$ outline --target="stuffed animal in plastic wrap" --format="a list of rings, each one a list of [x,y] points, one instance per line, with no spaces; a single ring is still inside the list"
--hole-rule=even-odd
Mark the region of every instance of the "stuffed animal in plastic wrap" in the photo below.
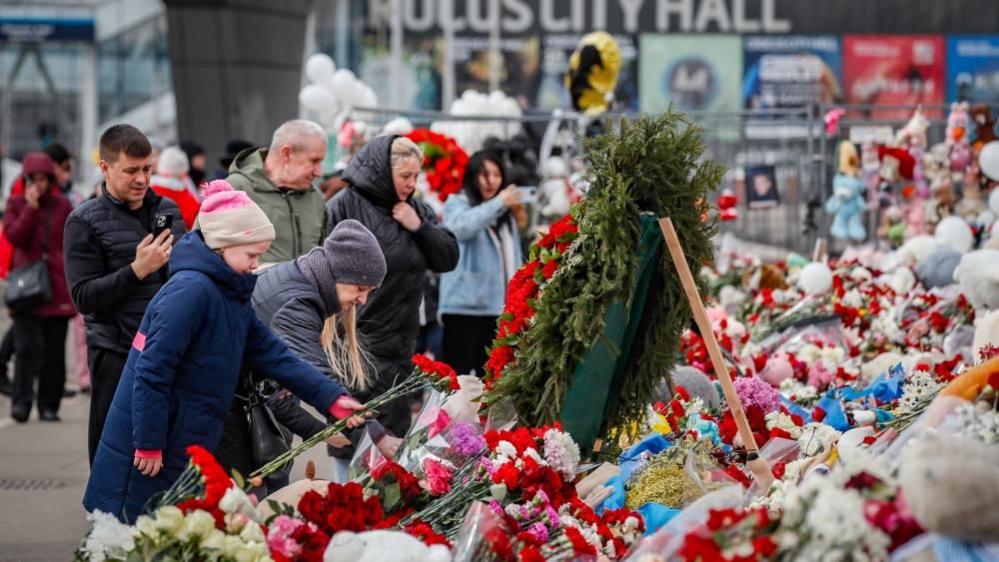
[[[578,200],[578,195],[569,180],[569,168],[564,159],[558,156],[552,156],[545,162],[544,179],[541,184],[540,189],[544,202],[540,212],[543,217],[550,220],[555,220],[564,216],[568,213],[574,199]]]
[[[949,168],[949,155],[950,147],[945,143],[939,143],[922,155],[922,171],[929,186],[931,198],[925,203],[924,219],[927,227],[931,227],[945,217],[953,214],[956,201],[953,186],[953,182]]]
[[[443,545],[427,546],[421,541],[401,531],[378,530],[359,533],[343,531],[333,536],[323,556],[323,562],[450,562],[451,556],[449,549]]]
[[[975,135],[972,147],[977,154],[985,144],[999,139],[996,134],[995,129],[996,123],[988,106],[984,104],[977,104],[971,108],[971,115],[972,121],[975,127]]]
[[[842,141],[839,146],[839,172],[833,179],[833,195],[825,202],[825,211],[835,216],[830,232],[832,236],[838,239],[847,239],[859,242],[864,240],[867,234],[862,215],[865,205],[866,185],[858,178],[860,161],[855,145],[848,141]]]

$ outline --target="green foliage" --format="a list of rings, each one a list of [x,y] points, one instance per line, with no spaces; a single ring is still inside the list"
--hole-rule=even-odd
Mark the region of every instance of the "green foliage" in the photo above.
[[[642,212],[672,219],[693,272],[712,259],[713,223],[701,221],[709,212],[708,195],[721,182],[724,167],[700,159],[704,151],[700,130],[672,108],[667,113],[621,122],[620,131],[585,140],[590,188],[586,198],[571,211],[581,231],[557,273],[539,294],[536,314],[527,333],[527,341],[490,394],[490,401],[509,395],[523,421],[536,426],[556,421],[573,372],[580,358],[603,333],[605,312],[614,301],[630,301],[637,261],[636,250]],[[692,316],[678,276],[664,244],[659,277],[654,281],[643,315],[642,327],[632,348],[625,379],[613,390],[604,436],[628,429],[629,423],[640,419],[658,383],[672,371],[682,332]]]

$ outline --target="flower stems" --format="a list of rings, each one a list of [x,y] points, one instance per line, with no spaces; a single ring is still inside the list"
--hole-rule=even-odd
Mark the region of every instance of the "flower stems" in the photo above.
[[[277,457],[250,474],[250,478],[263,478],[279,470],[304,452],[347,428],[347,418],[337,421],[305,440],[300,444]],[[379,408],[420,388],[429,382],[433,384],[432,380],[417,369],[412,376],[366,403],[364,409],[356,412],[355,415],[364,415],[374,412]]]

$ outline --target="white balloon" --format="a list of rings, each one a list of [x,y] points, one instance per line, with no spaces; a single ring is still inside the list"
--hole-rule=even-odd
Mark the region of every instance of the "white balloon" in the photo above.
[[[959,252],[964,253],[971,249],[974,241],[972,233],[967,223],[962,219],[956,216],[949,216],[940,221],[936,228],[935,235],[936,239],[949,245]]]
[[[317,112],[322,112],[328,110],[336,104],[336,98],[330,90],[325,87],[312,84],[304,87],[299,94],[299,100],[301,105],[307,110]]]
[[[320,85],[326,85],[333,78],[336,68],[333,59],[324,53],[317,53],[310,56],[307,60],[305,66],[305,72],[306,76],[313,84]]]
[[[827,293],[832,287],[833,276],[831,270],[826,264],[819,262],[812,262],[805,266],[799,274],[797,285],[807,294],[811,296],[817,296]]]
[[[344,104],[349,104],[348,100],[352,92],[353,85],[356,80],[354,73],[348,69],[339,69],[334,72],[330,81],[330,87],[334,95]]]
[[[992,141],[983,146],[979,154],[979,163],[981,171],[990,179],[999,181],[999,141]]]
[[[993,188],[993,189],[989,196],[988,202],[990,210],[996,215],[999,216],[999,188]]]
[[[368,85],[364,84],[363,87],[362,106],[372,108],[378,107],[378,99],[376,94],[374,90]]]

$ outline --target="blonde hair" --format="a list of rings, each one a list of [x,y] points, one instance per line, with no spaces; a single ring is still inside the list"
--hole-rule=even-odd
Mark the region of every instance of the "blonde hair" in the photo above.
[[[390,164],[393,169],[399,166],[406,160],[414,157],[422,165],[424,158],[423,150],[415,143],[407,137],[398,137],[391,142],[390,159]]]
[[[371,385],[370,369],[371,361],[360,345],[356,325],[356,308],[352,308],[344,312],[327,318],[322,331],[322,342],[324,351],[334,376],[353,392],[362,392],[368,390]]]

